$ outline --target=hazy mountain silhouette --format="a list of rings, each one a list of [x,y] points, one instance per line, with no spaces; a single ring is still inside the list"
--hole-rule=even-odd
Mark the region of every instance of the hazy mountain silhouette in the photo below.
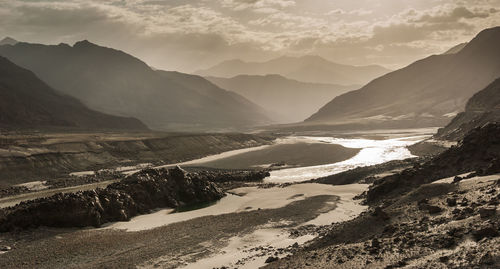
[[[376,126],[405,127],[444,126],[458,113],[464,110],[467,100],[480,89],[484,88],[500,75],[500,26],[482,31],[475,38],[456,54],[434,55],[372,81],[361,89],[344,94],[335,98],[306,121],[310,123],[333,124],[357,124],[361,123]]]
[[[269,121],[259,107],[241,97],[217,87],[201,77],[176,73],[168,73],[154,70],[141,61],[121,51],[99,46],[86,41],[76,42],[72,47],[66,44],[54,46],[35,44],[19,43],[14,46],[0,46],[0,53],[17,64],[31,70],[54,88],[77,98],[93,109],[111,114],[137,117],[152,128],[165,130],[221,128],[257,125]]]
[[[225,78],[207,77],[207,79],[222,88],[236,92],[269,111],[278,116],[277,120],[281,123],[302,121],[316,111],[320,107],[324,105],[332,98],[355,88],[357,86],[344,86],[332,84],[307,83],[285,78],[285,77],[278,75],[252,76],[248,75],[240,75],[232,78]]]
[[[350,85],[358,84],[359,85],[365,84],[373,79],[391,71],[383,67],[374,65],[368,66],[352,66],[335,63],[318,56],[304,56],[302,57],[281,57],[265,62],[246,62],[239,60],[226,61],[207,69],[198,71],[196,74],[207,76],[230,78],[239,75],[257,75],[278,74],[288,78],[305,82]]]
[[[38,78],[30,71],[17,66],[4,57],[0,57],[0,127],[5,128],[36,128],[67,127],[83,129],[124,129],[147,130],[146,126],[136,119],[113,116],[90,110],[79,101],[71,97],[62,95],[58,93]]]
[[[451,48],[447,51],[444,53],[442,54],[455,54],[461,51],[468,43],[466,42],[459,44]]]
[[[10,37],[5,37],[4,39],[0,40],[0,45],[14,45],[18,43],[18,41]]]
[[[436,137],[449,140],[460,140],[470,131],[475,128],[480,127],[492,122],[500,122],[500,77],[484,89],[475,94],[469,100],[466,105],[465,111],[459,114],[445,127],[439,130]]]

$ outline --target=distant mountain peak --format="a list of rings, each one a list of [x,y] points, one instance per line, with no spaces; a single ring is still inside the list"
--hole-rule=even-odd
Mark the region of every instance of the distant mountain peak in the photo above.
[[[6,37],[0,41],[0,45],[14,45],[18,43],[18,41],[10,37]]]
[[[81,40],[83,41],[79,41],[74,44],[73,47],[77,48],[81,47],[79,48],[88,47],[94,47],[99,46],[87,40]]]
[[[196,71],[195,73],[207,77],[231,78],[240,75],[258,75],[277,74],[287,78],[299,81],[314,83],[349,85],[356,85],[365,84],[373,79],[392,71],[381,66],[374,65],[366,66],[356,66],[337,63],[324,58],[318,55],[310,55],[296,56],[284,55],[267,61],[259,62],[246,62],[238,60],[225,61],[209,68]]]

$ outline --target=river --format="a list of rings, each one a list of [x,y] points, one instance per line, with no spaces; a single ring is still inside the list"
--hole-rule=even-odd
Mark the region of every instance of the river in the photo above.
[[[234,214],[256,210],[283,208],[292,203],[302,201],[311,197],[326,196],[336,197],[338,200],[326,202],[323,207],[315,217],[302,223],[295,224],[291,227],[279,222],[270,222],[253,229],[251,233],[236,234],[218,247],[211,246],[211,254],[192,260],[193,253],[188,253],[185,257],[176,255],[176,259],[182,261],[183,268],[203,268],[222,267],[255,268],[263,265],[267,257],[262,250],[286,249],[295,244],[303,244],[314,238],[318,234],[307,234],[296,237],[290,237],[290,231],[309,225],[320,226],[351,219],[357,216],[367,208],[352,198],[368,189],[369,185],[365,184],[356,184],[336,186],[309,183],[303,184],[299,182],[342,172],[357,167],[378,164],[393,160],[399,160],[413,157],[406,147],[427,138],[428,131],[417,131],[380,139],[367,139],[362,136],[355,138],[347,138],[304,136],[281,139],[278,143],[289,143],[293,141],[312,143],[323,143],[340,145],[347,148],[361,149],[355,156],[344,161],[322,165],[288,168],[272,171],[270,176],[263,181],[267,183],[295,183],[285,187],[260,188],[257,186],[247,187],[231,190],[229,195],[210,206],[192,211],[175,213],[169,209],[161,210],[151,214],[136,217],[128,222],[120,222],[109,225],[103,229],[118,229],[131,232],[151,229],[183,221],[191,221],[200,217],[212,215]],[[180,164],[185,165],[203,166],[216,160],[236,157],[247,152],[265,150],[267,146],[228,152]],[[144,269],[163,265],[173,257],[167,256],[155,260],[143,265]],[[287,251],[275,254],[283,257]]]

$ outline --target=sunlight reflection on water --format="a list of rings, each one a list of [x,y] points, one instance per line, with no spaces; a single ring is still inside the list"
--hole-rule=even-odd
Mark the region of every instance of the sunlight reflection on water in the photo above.
[[[353,168],[378,164],[393,160],[399,160],[414,157],[406,147],[421,141],[429,136],[420,135],[415,136],[382,140],[358,139],[350,139],[326,137],[305,137],[308,139],[339,145],[350,148],[361,148],[361,151],[354,157],[345,161],[331,164],[307,167],[294,168],[272,171],[271,176],[265,179],[266,182],[278,183],[293,182],[299,182],[339,173]]]

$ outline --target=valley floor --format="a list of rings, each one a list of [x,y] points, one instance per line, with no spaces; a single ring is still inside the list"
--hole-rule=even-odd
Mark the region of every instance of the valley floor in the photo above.
[[[344,223],[355,218],[366,209],[356,197],[368,188],[368,184],[353,184],[338,186],[299,182],[351,169],[357,166],[375,165],[387,161],[403,159],[412,156],[406,147],[424,138],[420,132],[402,135],[390,136],[376,134],[377,139],[357,138],[305,137],[310,143],[329,146],[333,144],[353,150],[355,157],[351,153],[333,163],[271,171],[271,176],[260,183],[247,183],[238,188],[229,190],[227,196],[215,204],[210,204],[203,208],[190,211],[173,213],[171,209],[163,209],[153,213],[135,217],[131,221],[111,223],[102,228],[71,229],[41,228],[33,230],[14,232],[0,235],[0,246],[5,245],[11,249],[0,255],[0,267],[5,268],[162,268],[217,268],[223,266],[230,268],[255,268],[293,253],[303,253],[302,246],[309,245],[308,241],[326,235],[331,231],[331,223]],[[191,162],[190,165],[210,169],[211,162],[231,163],[235,159],[241,158],[240,154],[211,158],[209,162]],[[259,158],[258,154],[244,159],[252,163]],[[284,259],[270,265],[288,265]],[[384,172],[386,168],[376,170],[378,174]],[[266,146],[265,150],[274,147]]]

